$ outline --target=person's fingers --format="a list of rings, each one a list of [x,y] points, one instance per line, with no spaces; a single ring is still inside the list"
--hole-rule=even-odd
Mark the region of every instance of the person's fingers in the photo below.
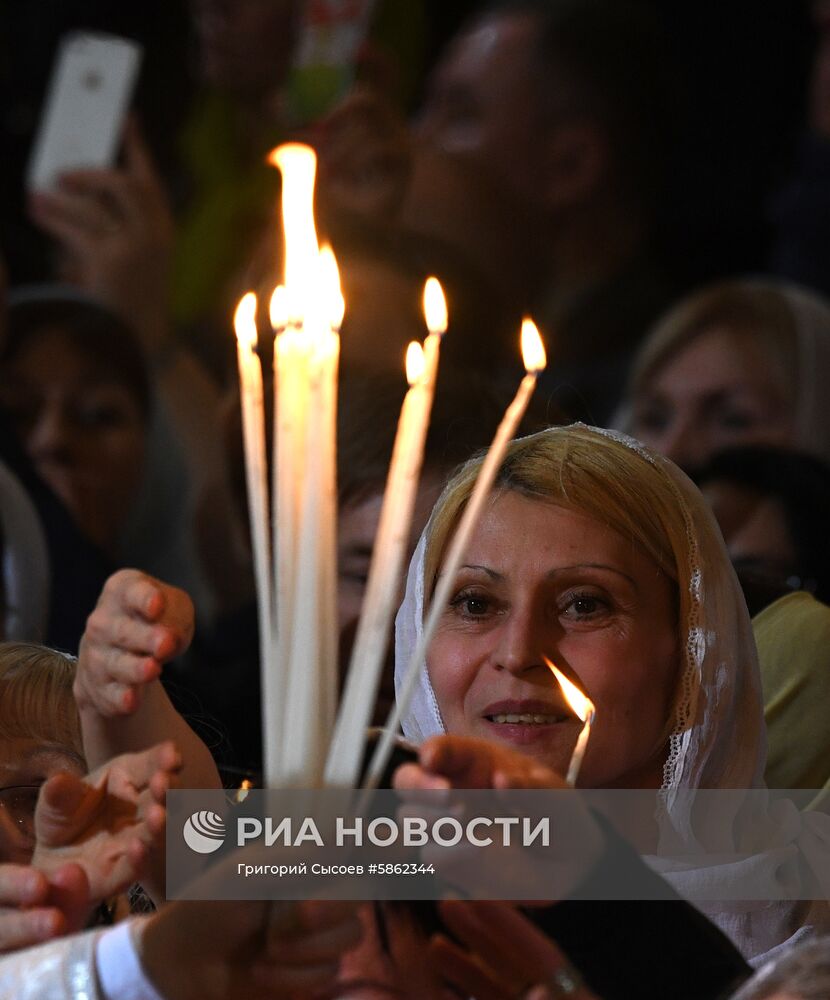
[[[48,883],[44,874],[38,870],[29,866],[6,863],[1,863],[0,868],[0,906],[34,906],[45,901],[48,891]]]
[[[125,127],[123,144],[126,168],[129,174],[138,181],[143,188],[153,193],[155,198],[165,198],[163,186],[150,152],[135,118],[131,117],[127,122]]]
[[[543,979],[566,964],[566,958],[554,941],[537,928],[529,919],[508,904],[483,901],[467,902],[448,900],[438,904],[441,919],[456,938],[475,950],[487,955],[513,977],[524,975],[532,980]]]
[[[110,577],[105,586],[105,594],[117,602],[125,611],[139,616],[150,622],[157,622],[163,613],[165,606],[165,585],[151,577],[136,570],[122,570]]]
[[[104,796],[103,790],[93,787],[76,775],[61,773],[51,777],[42,787],[35,813],[35,825],[38,847],[61,847],[75,839],[85,828]]]
[[[58,908],[37,908],[24,911],[0,912],[0,952],[6,952],[32,946],[47,941],[64,933],[67,929],[66,918]]]
[[[38,804],[39,811],[49,810],[61,816],[74,814],[82,805],[87,795],[89,787],[79,776],[66,772],[62,772],[54,775],[47,780],[41,788]]]
[[[413,763],[406,763],[397,768],[393,777],[393,785],[396,790],[448,790],[451,786],[449,781],[443,776],[426,771],[421,765]]]
[[[98,238],[94,232],[66,217],[63,212],[46,199],[50,196],[39,194],[31,197],[30,212],[35,223],[46,233],[69,250],[80,255],[87,255],[93,248]]]
[[[354,947],[360,939],[362,931],[356,904],[352,902],[333,902],[307,901],[299,904],[295,912],[296,930],[287,934],[276,932],[270,935],[267,948],[269,959],[288,965],[309,965],[328,962]]]
[[[339,961],[323,963],[308,967],[288,967],[262,960],[254,963],[251,967],[251,978],[256,987],[265,992],[266,996],[284,997],[295,992],[302,994],[319,989],[332,983],[338,972]]]
[[[490,971],[484,968],[474,955],[464,951],[441,935],[436,935],[430,942],[429,948],[432,964],[441,977],[464,995],[473,997],[477,1000],[511,1000],[521,994],[523,984],[521,980],[509,988]]]
[[[334,926],[319,931],[283,940],[277,939],[271,943],[268,949],[269,958],[289,967],[293,966],[314,965],[336,960],[339,956],[352,949],[361,940],[361,925],[355,916]]]
[[[136,234],[145,231],[146,222],[143,216],[144,201],[140,187],[125,171],[114,169],[107,170],[79,169],[63,175],[59,182],[61,192],[79,195],[90,201],[96,201],[108,211],[111,218],[120,223],[120,229],[126,228]],[[117,231],[111,228],[110,233]]]
[[[166,741],[139,753],[124,755],[113,763],[113,769],[117,768],[118,775],[128,782],[133,789],[140,790],[149,787],[154,776],[160,772],[174,771],[181,766],[182,761],[180,753],[172,741]]]
[[[419,753],[419,761],[426,770],[443,775],[451,781],[455,778],[463,777],[468,780],[475,776],[476,784],[469,787],[476,787],[480,784],[489,785],[489,780],[492,770],[492,749],[480,743],[443,736],[430,738],[422,744]]]
[[[73,932],[81,929],[85,926],[90,910],[89,882],[83,869],[78,863],[69,863],[62,866],[50,875],[49,900],[63,915],[66,922],[66,932]]]

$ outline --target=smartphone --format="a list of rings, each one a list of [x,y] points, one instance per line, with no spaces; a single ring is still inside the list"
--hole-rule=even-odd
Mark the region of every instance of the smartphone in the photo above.
[[[141,46],[131,40],[111,35],[73,32],[61,41],[43,113],[29,163],[27,186],[30,191],[47,190],[54,187],[60,174],[75,168],[111,166],[115,159],[125,116],[128,109],[141,61]]]

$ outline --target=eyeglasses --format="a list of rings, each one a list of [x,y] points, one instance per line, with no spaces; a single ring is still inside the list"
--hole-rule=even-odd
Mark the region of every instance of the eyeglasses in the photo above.
[[[34,816],[41,785],[37,784],[7,786],[0,788],[0,807],[8,816],[18,829],[22,837],[29,841],[34,842],[35,838],[34,823]]]

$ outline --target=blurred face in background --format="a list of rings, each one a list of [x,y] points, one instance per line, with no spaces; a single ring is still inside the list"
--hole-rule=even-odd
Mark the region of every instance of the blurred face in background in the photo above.
[[[17,737],[0,741],[0,862],[29,864],[35,845],[34,828],[34,812],[40,788],[47,779],[58,773],[67,772],[80,776],[86,772],[81,761],[69,748],[35,739]]]
[[[540,180],[543,167],[540,146],[542,134],[538,73],[534,71],[537,21],[530,13],[487,15],[456,38],[435,71],[418,121],[420,137],[449,154],[471,161],[527,200],[536,201],[544,187]]]
[[[754,444],[785,445],[792,444],[795,431],[791,392],[785,372],[778,370],[768,352],[748,335],[715,326],[699,334],[667,358],[651,375],[633,401],[631,431],[634,436],[687,470],[699,468],[717,451],[733,446]]]
[[[288,70],[291,52],[293,48],[296,0],[191,0],[190,5],[193,24],[199,47],[200,71],[206,82],[219,89],[241,97],[258,97],[266,94],[282,85]]]
[[[115,543],[137,492],[142,472],[145,449],[145,425],[139,404],[127,387],[106,372],[93,359],[77,349],[68,336],[56,327],[37,331],[0,372],[0,402],[10,415],[19,439],[40,476],[64,502],[83,533],[102,548],[110,549]]]

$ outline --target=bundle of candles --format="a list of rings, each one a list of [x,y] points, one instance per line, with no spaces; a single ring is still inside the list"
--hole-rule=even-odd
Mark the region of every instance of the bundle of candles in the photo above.
[[[413,341],[406,353],[406,372],[410,388],[402,406],[362,610],[341,703],[337,710],[336,557],[336,393],[340,328],[345,308],[332,249],[318,246],[313,210],[316,157],[308,146],[289,144],[276,148],[270,160],[282,172],[282,212],[285,247],[284,283],[275,289],[269,306],[274,335],[274,423],[271,485],[269,489],[262,368],[257,351],[256,296],[250,292],[242,298],[235,313],[246,473],[258,610],[263,712],[263,754],[265,787],[355,787],[359,779],[366,734],[380,678],[400,584],[438,368],[441,339],[448,325],[442,288],[434,277],[425,282],[424,303],[428,334],[423,345]],[[452,541],[398,700],[370,764],[366,784],[374,787],[385,766],[448,594],[508,446],[524,414],[546,357],[536,326],[525,319],[520,337],[526,374],[499,427]],[[580,742],[582,755],[591,723],[587,721]]]

